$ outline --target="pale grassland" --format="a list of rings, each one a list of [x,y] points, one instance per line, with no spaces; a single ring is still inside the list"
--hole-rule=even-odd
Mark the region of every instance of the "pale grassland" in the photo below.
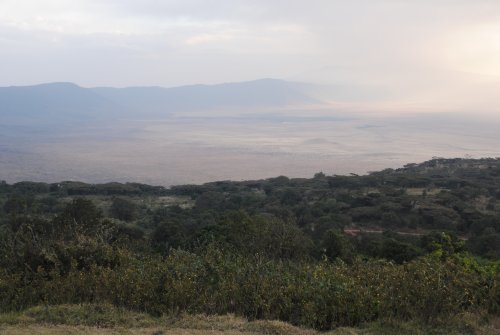
[[[424,188],[406,188],[406,194],[410,195],[415,196],[423,195],[425,190],[427,195],[431,196],[439,194],[441,191],[445,191],[447,189],[439,188],[426,189]]]
[[[194,206],[194,201],[190,197],[184,196],[124,196],[129,200],[139,207],[146,207],[150,209],[155,209],[172,206],[178,206],[184,209],[190,208]],[[91,200],[100,210],[109,215],[109,212],[114,196],[100,195],[85,195],[85,198]],[[64,203],[70,203],[76,196],[68,196],[60,199]]]
[[[468,314],[460,315],[441,324],[427,325],[422,323],[412,322],[387,321],[368,324],[358,328],[340,328],[324,333],[296,327],[281,321],[249,321],[243,318],[232,315],[218,316],[196,315],[184,315],[172,317],[165,316],[156,318],[146,314],[127,311],[107,305],[60,305],[62,306],[34,307],[20,313],[0,314],[0,335],[19,335],[23,334],[44,335],[117,335],[127,334],[150,335],[406,335],[442,335],[446,334],[455,335],[469,334],[480,335],[500,335],[500,317],[495,317],[479,314]]]

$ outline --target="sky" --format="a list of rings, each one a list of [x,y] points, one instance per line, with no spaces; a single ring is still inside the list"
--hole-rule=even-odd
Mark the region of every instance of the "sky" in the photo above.
[[[464,91],[474,95],[471,103],[482,103],[492,107],[500,79],[500,0],[272,0],[0,0],[0,86],[28,85],[46,82],[73,82],[83,86],[175,86],[198,83],[209,84],[271,78],[372,89],[377,88],[382,100],[431,102],[436,105],[453,97],[461,101],[458,106],[468,106],[463,97]]]

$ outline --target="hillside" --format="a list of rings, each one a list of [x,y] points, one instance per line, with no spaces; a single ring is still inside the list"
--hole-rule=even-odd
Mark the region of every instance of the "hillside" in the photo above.
[[[238,182],[223,181],[199,185],[185,185],[168,188],[134,183],[88,184],[70,181],[50,184],[29,182],[12,184],[0,183],[0,312],[11,312],[42,304],[108,304],[158,317],[162,315],[197,314],[224,315],[231,313],[253,320],[279,320],[303,327],[324,330],[383,322],[415,322],[419,325],[441,325],[449,323],[457,315],[471,315],[474,320],[489,320],[500,312],[500,159],[435,159],[419,164],[410,164],[400,169],[389,169],[364,175],[330,176],[318,172],[313,178],[290,179],[283,176],[262,180]],[[348,231],[358,230],[354,237]]]
[[[304,85],[280,80],[268,79],[256,80],[256,81],[215,85],[198,85],[168,88],[154,87],[108,88],[84,88],[71,83],[54,83],[20,87],[0,87],[0,103],[3,122],[10,121],[41,121],[52,123],[75,120],[83,121],[92,118],[133,118],[142,119],[150,117],[163,118],[174,112],[178,112],[198,110],[210,110],[216,108],[229,108],[271,107],[308,104],[318,102],[306,94],[303,89]]]
[[[53,83],[33,86],[17,87],[0,87],[0,102],[2,117],[2,123],[19,121],[28,122],[41,122],[41,124],[65,121],[78,120],[82,121],[91,118],[98,118],[104,113],[109,113],[114,116],[118,106],[104,97],[100,95],[71,83]]]
[[[136,112],[141,111],[147,115],[151,113],[157,115],[179,111],[206,110],[231,107],[236,108],[269,107],[310,104],[320,102],[307,96],[301,84],[272,79],[262,79],[248,82],[218,84],[220,85],[195,85],[169,88],[153,87],[135,87],[118,89],[114,88],[93,88],[92,91],[112,101]]]
[[[113,217],[112,207],[117,199],[124,202],[123,206],[132,206],[129,210],[135,212],[125,221],[134,223],[138,230],[162,229],[163,222],[175,221],[183,239],[172,240],[168,235],[166,242],[175,246],[186,246],[191,244],[207,226],[216,225],[230,211],[245,211],[245,215],[273,217],[292,222],[315,244],[320,244],[328,231],[336,230],[355,235],[365,232],[373,233],[360,236],[357,241],[360,252],[373,256],[372,252],[383,252],[367,249],[367,244],[382,243],[384,239],[372,241],[380,233],[391,231],[397,235],[386,234],[388,239],[396,239],[402,249],[410,253],[406,256],[393,255],[408,260],[424,252],[415,239],[426,236],[434,231],[445,231],[464,241],[470,250],[480,255],[500,258],[500,159],[447,159],[438,158],[419,164],[409,164],[399,169],[389,169],[364,175],[329,176],[319,173],[312,179],[279,177],[262,180],[237,182],[223,181],[197,185],[180,185],[169,188],[132,183],[89,184],[71,181],[51,184],[22,182],[11,185],[4,183],[0,189],[3,195],[5,215],[20,212],[47,214],[53,213],[70,199],[77,197],[90,198],[108,216]],[[49,208],[44,202],[52,203]],[[360,243],[359,238],[367,240]]]

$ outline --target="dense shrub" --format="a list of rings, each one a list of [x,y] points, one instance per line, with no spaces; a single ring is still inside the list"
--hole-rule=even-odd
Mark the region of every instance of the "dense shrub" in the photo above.
[[[107,303],[153,314],[176,313],[180,312],[218,314],[234,313],[253,319],[278,319],[300,325],[324,330],[339,326],[350,326],[382,318],[419,319],[427,322],[468,310],[488,309],[492,312],[499,312],[500,295],[498,267],[480,265],[471,259],[450,258],[444,261],[438,257],[430,256],[402,265],[383,261],[357,262],[351,265],[326,261],[313,263],[268,260],[258,255],[247,257],[228,253],[214,246],[209,246],[202,255],[174,249],[165,259],[156,257],[138,258],[125,251],[116,250],[119,265],[114,267],[95,265],[80,270],[75,262],[67,275],[54,271],[47,273],[41,268],[29,282],[18,274],[3,274],[0,280],[0,308],[4,311],[20,309],[39,304],[90,303]]]

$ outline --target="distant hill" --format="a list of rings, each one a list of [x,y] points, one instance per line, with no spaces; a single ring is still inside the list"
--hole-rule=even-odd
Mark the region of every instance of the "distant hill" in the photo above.
[[[271,107],[308,104],[319,102],[305,93],[304,84],[294,83],[272,79],[262,79],[254,81],[213,85],[195,85],[170,88],[154,87],[110,88],[105,87],[93,88],[84,88],[71,83],[54,83],[20,87],[13,86],[0,88],[0,111],[4,120],[21,119],[48,119],[53,121],[91,118],[122,117],[132,118],[157,117],[167,116],[174,112],[233,107],[237,108],[258,107]]]
[[[51,83],[33,86],[15,87],[16,86],[0,88],[0,112],[2,115],[2,120],[31,120],[29,119],[44,120],[50,119],[64,120],[88,118],[116,111],[116,105],[102,96],[88,89],[83,88],[71,83]]]
[[[319,102],[308,96],[303,90],[303,85],[274,79],[262,79],[254,81],[235,83],[228,83],[216,85],[194,85],[170,88],[152,87],[110,88],[93,88],[92,91],[118,104],[125,106],[130,109],[137,110],[146,108],[148,112],[157,113],[173,112],[177,111],[211,109],[221,107],[256,107],[281,106]]]

